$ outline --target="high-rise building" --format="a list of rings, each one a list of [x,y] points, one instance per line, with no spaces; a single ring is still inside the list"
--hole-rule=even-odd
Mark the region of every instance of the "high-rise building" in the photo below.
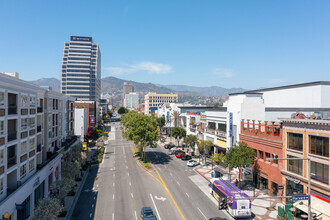
[[[124,106],[126,105],[125,100],[125,95],[130,93],[133,92],[134,92],[134,86],[131,84],[127,82],[124,82],[123,85],[123,90],[122,101],[122,105]]]
[[[94,101],[98,102],[100,98],[101,88],[101,55],[100,50],[98,44],[92,42],[92,37],[71,36],[70,42],[65,42],[64,45],[61,70],[61,93],[69,95],[75,97],[77,100]]]
[[[139,95],[140,94],[136,93],[131,92],[131,93],[125,95],[124,103],[125,103],[124,107],[130,109],[134,109],[138,107],[139,105]]]

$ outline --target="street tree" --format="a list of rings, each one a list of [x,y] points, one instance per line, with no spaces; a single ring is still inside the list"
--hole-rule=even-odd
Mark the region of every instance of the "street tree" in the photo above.
[[[52,188],[55,192],[56,193],[54,193],[61,203],[64,205],[64,200],[67,195],[73,188],[75,184],[75,181],[71,178],[66,177],[59,180],[57,180]]]
[[[198,148],[200,153],[203,154],[203,158],[204,158],[206,164],[206,154],[210,154],[209,153],[211,149],[214,144],[213,145],[212,141],[206,140],[208,141],[202,140],[201,139],[198,145]]]
[[[165,117],[163,116],[159,118],[157,118],[158,125],[161,129],[165,124]]]
[[[171,115],[172,117],[171,118],[171,122],[174,122],[174,127],[178,127],[179,125],[180,115],[179,111],[173,111]]]
[[[198,139],[196,135],[187,135],[184,139],[184,141],[186,144],[188,146],[193,149],[194,149],[196,144],[198,143]]]
[[[34,220],[56,220],[58,215],[61,213],[64,208],[60,203],[58,199],[57,198],[53,198],[47,197],[39,201],[37,206],[34,211],[34,216],[31,218]]]
[[[80,173],[80,163],[77,161],[65,161],[62,165],[61,174],[63,178],[74,178],[74,179],[78,177]]]
[[[230,167],[228,168],[232,169],[234,168],[238,168],[241,173],[241,168],[249,166],[253,164],[255,159],[256,155],[255,151],[251,148],[249,148],[245,142],[240,142],[239,144],[234,146],[230,148],[226,154],[225,165]],[[239,175],[239,181],[240,179],[241,174],[240,172]]]
[[[179,143],[182,138],[186,137],[186,130],[184,128],[180,127],[174,127],[172,132],[172,136],[176,138],[178,142],[178,147],[179,145]]]
[[[143,157],[144,160],[146,160],[145,155],[145,148],[146,146],[155,147],[154,141],[155,142],[158,138],[158,132],[157,127],[158,123],[156,118],[153,116],[143,115],[138,113],[134,111],[131,111],[126,114],[124,114],[121,118],[121,122],[123,123],[124,127],[124,137],[125,137],[129,140],[140,147]]]
[[[121,114],[125,114],[129,112],[128,109],[124,108],[125,107],[120,107],[118,110],[118,114],[123,115]]]

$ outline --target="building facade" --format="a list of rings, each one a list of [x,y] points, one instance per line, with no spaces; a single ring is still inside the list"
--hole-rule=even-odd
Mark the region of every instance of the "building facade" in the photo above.
[[[124,107],[127,108],[131,110],[137,108],[139,105],[139,94],[137,93],[130,92],[129,94],[125,94],[124,103]]]
[[[78,100],[87,100],[94,101],[98,102],[100,98],[101,92],[101,55],[100,50],[98,44],[92,42],[92,37],[71,36],[70,42],[65,42],[64,45],[61,70],[61,93],[64,94],[75,97]]]
[[[177,103],[178,101],[178,94],[161,94],[153,93],[149,92],[149,93],[145,95],[145,113],[146,115],[150,115],[152,113],[165,103]]]
[[[283,158],[310,158],[311,162],[310,173],[308,172],[309,164],[307,160],[284,160],[283,162],[282,179],[285,195],[291,196],[304,194],[308,194],[308,178],[311,178],[311,196],[312,212],[319,214],[323,214],[324,219],[330,218],[330,212],[329,208],[330,196],[329,169],[330,164],[329,149],[330,127],[330,120],[297,119],[282,119],[283,127]],[[300,201],[294,204],[300,209],[307,212],[307,201]]]
[[[69,99],[62,94],[46,90],[32,84],[11,76],[0,74],[0,217],[5,213],[10,215],[12,219],[27,219],[33,215],[33,211],[40,199],[48,196],[50,184],[61,178],[61,159],[66,145],[62,142],[71,136],[73,133],[72,127],[61,126],[70,123],[73,119],[67,118],[65,110],[63,107]]]
[[[87,110],[87,126],[90,127],[96,126],[97,117],[100,115],[95,113],[97,113],[97,111],[96,106],[94,101],[75,101],[74,104],[75,108],[86,108]]]

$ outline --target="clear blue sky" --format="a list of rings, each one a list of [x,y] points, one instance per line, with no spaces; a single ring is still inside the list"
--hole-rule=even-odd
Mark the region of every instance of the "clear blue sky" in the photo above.
[[[70,35],[87,36],[93,37],[94,42],[99,44],[102,55],[102,77],[113,75],[121,79],[162,84],[179,84],[201,86],[241,87],[247,89],[253,89],[313,81],[330,80],[330,1],[277,0],[272,1],[258,0],[225,1],[219,0],[143,0],[129,1],[125,0],[83,1],[8,0],[0,0],[0,71],[19,72],[22,79],[33,80],[45,77],[54,77],[60,79],[60,67],[64,42],[69,41]]]

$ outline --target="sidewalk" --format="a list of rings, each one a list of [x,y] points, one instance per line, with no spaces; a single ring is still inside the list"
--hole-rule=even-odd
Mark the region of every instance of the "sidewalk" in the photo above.
[[[283,206],[283,204],[279,202],[274,199],[251,199],[252,203],[252,211],[255,216],[255,219],[261,220],[268,219],[276,219],[277,217],[277,210],[279,205]],[[210,165],[208,166],[199,166],[201,167],[195,169],[195,171],[205,178],[206,180],[210,181],[211,177],[211,172],[212,170]],[[259,198],[260,198],[268,196],[267,194],[262,191],[258,189],[255,189],[255,196]],[[238,179],[238,172],[232,171],[231,170],[232,180],[234,180]],[[253,190],[241,190],[249,196],[253,197]],[[214,166],[223,170],[226,170],[219,166]]]

